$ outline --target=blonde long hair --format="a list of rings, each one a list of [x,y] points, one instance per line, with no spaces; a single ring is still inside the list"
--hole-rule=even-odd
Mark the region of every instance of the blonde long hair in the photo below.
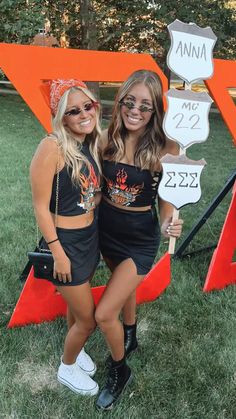
[[[125,97],[133,86],[142,83],[146,85],[149,90],[153,103],[153,107],[154,111],[148,124],[146,125],[144,133],[140,136],[134,157],[134,164],[142,169],[147,169],[153,172],[157,169],[160,156],[160,152],[165,146],[166,142],[166,138],[162,128],[162,124],[164,113],[163,102],[162,95],[163,95],[161,82],[159,77],[155,72],[147,70],[139,70],[132,73],[126,81],[122,85],[118,91],[115,101],[110,125],[108,129],[108,144],[103,153],[103,158],[109,160],[119,162],[124,157],[125,151],[125,140],[128,136],[128,132],[122,120],[120,109],[120,103]]]
[[[52,118],[53,134],[56,138],[66,165],[67,167],[72,169],[72,180],[74,184],[80,184],[80,173],[82,166],[85,163],[89,167],[90,164],[88,160],[81,151],[82,146],[78,143],[70,132],[66,128],[63,123],[64,114],[66,109],[69,94],[81,90],[91,101],[96,102],[96,99],[88,89],[76,86],[69,89],[64,93],[59,102],[57,111],[55,117]],[[98,150],[98,142],[101,134],[100,121],[100,105],[96,104],[96,122],[95,127],[92,133],[86,136],[86,140],[88,139],[90,153],[94,159],[99,169],[101,175],[101,167]]]

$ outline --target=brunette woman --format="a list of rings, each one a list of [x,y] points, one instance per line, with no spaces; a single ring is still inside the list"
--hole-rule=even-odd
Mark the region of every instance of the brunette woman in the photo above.
[[[160,240],[160,232],[166,237],[179,237],[181,233],[183,220],[172,221],[173,205],[158,199],[158,187],[162,170],[160,158],[167,153],[178,154],[178,148],[176,143],[166,138],[162,129],[163,111],[162,85],[157,74],[151,71],[141,70],[133,73],[121,86],[116,97],[110,126],[103,134],[103,174],[104,178],[103,199],[100,205],[99,214],[100,246],[104,258],[111,271],[111,276],[106,289],[97,307],[95,314],[96,321],[103,333],[111,353],[109,370],[107,383],[98,398],[97,407],[110,410],[126,385],[130,383],[132,376],[131,371],[126,362],[126,356],[136,349],[138,345],[136,337],[136,289],[153,265],[157,252]],[[123,311],[123,325],[118,319]],[[160,208],[157,216],[156,204]]]

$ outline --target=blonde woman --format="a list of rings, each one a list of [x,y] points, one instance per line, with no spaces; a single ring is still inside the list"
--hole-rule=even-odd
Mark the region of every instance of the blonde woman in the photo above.
[[[95,395],[98,391],[98,384],[91,378],[96,371],[96,366],[83,347],[89,336],[96,327],[94,316],[94,304],[90,284],[91,279],[99,261],[97,218],[95,210],[95,195],[100,185],[100,166],[98,156],[98,140],[100,132],[99,121],[99,105],[92,94],[81,80],[52,80],[42,85],[41,89],[45,99],[51,111],[53,132],[41,141],[32,160],[30,172],[33,202],[37,222],[44,238],[43,247],[48,246],[52,253],[54,260],[54,271],[52,281],[68,304],[68,318],[69,330],[65,339],[64,350],[57,376],[59,381],[76,393],[84,395]]]
[[[183,220],[172,222],[173,207],[167,203],[158,199],[158,186],[162,171],[160,159],[166,153],[178,154],[177,144],[165,138],[162,128],[163,112],[162,86],[158,75],[152,71],[140,70],[130,75],[120,88],[116,97],[110,126],[103,134],[103,174],[104,178],[103,199],[100,205],[99,216],[100,247],[104,258],[112,273],[106,289],[96,309],[95,318],[107,341],[111,354],[109,362],[110,366],[107,383],[98,398],[97,406],[102,409],[111,409],[123,390],[130,382],[132,378],[131,370],[126,363],[126,356],[137,349],[138,344],[136,336],[136,288],[151,268],[157,253],[160,239],[160,232],[167,237],[171,236],[180,237]],[[123,309],[123,325],[118,318]],[[159,218],[156,209],[157,202],[159,206]]]

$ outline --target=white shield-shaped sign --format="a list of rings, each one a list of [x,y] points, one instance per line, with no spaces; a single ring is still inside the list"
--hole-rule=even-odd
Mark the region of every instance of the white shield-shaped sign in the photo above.
[[[167,137],[179,143],[182,148],[185,148],[194,143],[199,143],[203,142],[208,138],[209,132],[209,122],[208,118],[210,107],[213,101],[207,93],[203,92],[199,93],[195,93],[189,90],[181,91],[174,89],[170,89],[166,94],[168,103],[168,107],[163,122],[163,128]]]
[[[188,204],[198,202],[201,196],[200,177],[203,168],[206,163],[204,159],[197,161],[190,160],[185,155],[175,156],[167,153],[161,160],[163,171],[163,175],[159,185],[158,193],[161,199],[171,203],[177,210]]]
[[[210,27],[202,28],[193,23],[187,24],[175,19],[168,27],[171,39],[171,46],[167,58],[167,65],[172,71],[188,83],[194,82],[200,79],[209,79],[213,74],[213,49],[217,38]]]

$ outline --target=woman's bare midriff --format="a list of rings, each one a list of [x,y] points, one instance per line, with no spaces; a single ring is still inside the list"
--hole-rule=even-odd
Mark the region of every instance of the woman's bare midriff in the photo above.
[[[90,211],[87,213],[75,216],[64,216],[58,215],[57,217],[56,226],[58,227],[72,229],[83,228],[88,226],[93,223],[94,217],[94,211]],[[55,216],[56,215],[52,214],[52,217],[55,224]]]
[[[139,211],[146,211],[152,208],[150,207],[152,206],[138,207],[131,207],[123,206],[119,204],[113,202],[105,196],[103,196],[104,201],[106,201],[110,205],[115,207],[121,209],[129,211],[134,211],[132,212]]]

